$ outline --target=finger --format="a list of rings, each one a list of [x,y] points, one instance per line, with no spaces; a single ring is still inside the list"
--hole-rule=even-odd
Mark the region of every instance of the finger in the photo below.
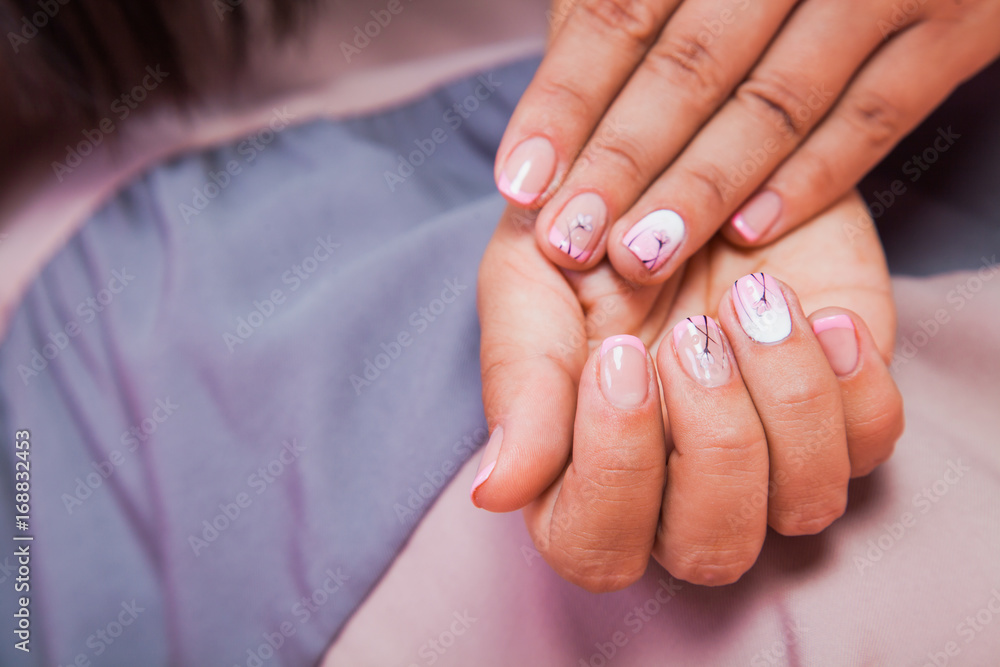
[[[734,582],[754,564],[763,543],[767,524],[768,452],[764,430],[724,335],[715,321],[705,315],[681,321],[659,347],[656,361],[670,423],[674,448],[669,457],[659,533],[653,555],[675,577],[701,585],[721,585]]]
[[[738,244],[766,244],[824,210],[852,187],[950,94],[957,84],[986,65],[997,52],[957,35],[957,30],[943,30],[938,23],[922,23],[892,39],[864,68],[828,117],[745,204],[726,227],[726,237]],[[950,147],[959,136],[943,127],[933,143],[927,163],[918,155],[903,165],[903,177],[898,184],[904,188],[929,167],[928,163]],[[1000,22],[1000,9],[992,21]]]
[[[587,346],[565,346],[565,340],[587,340],[578,303],[559,271],[537,252],[530,228],[518,222],[509,208],[497,229],[480,266],[478,296],[481,331],[481,361],[483,376],[483,403],[492,435],[484,453],[471,493],[474,504],[492,511],[510,511],[524,506],[552,484],[562,470],[569,455],[579,375],[587,356]]]
[[[783,535],[814,534],[824,529],[844,512],[850,471],[840,387],[827,359],[792,291],[767,274],[755,273],[738,280],[720,305],[720,324],[731,342],[738,365],[767,435],[772,496],[768,508],[768,524]]]
[[[497,152],[496,178],[498,189],[514,204],[533,207],[543,202],[550,185],[559,181],[622,86],[657,36],[679,0],[579,0],[570,11],[513,114]]]
[[[891,456],[895,444],[902,432],[904,421],[901,396],[865,323],[855,314],[840,308],[826,308],[812,314],[809,319],[820,344],[840,384],[852,478],[867,475]]]
[[[554,197],[542,210],[538,223],[538,242],[552,260],[566,268],[590,267],[603,256],[603,242],[608,220],[617,220],[678,154],[756,62],[794,4],[794,0],[757,3],[728,1],[724,3],[690,2],[681,4],[600,122]],[[581,216],[591,221],[586,231],[581,230]]]
[[[606,339],[599,350],[595,350],[582,374],[578,398],[572,459],[561,482],[541,502],[525,511],[535,542],[553,567],[565,578],[591,591],[600,592],[621,589],[637,580],[647,568],[658,520],[665,473],[665,451],[658,386],[643,342],[632,336],[617,336]]]
[[[879,44],[879,34],[870,26],[868,16],[844,3],[803,3],[755,69],[728,102],[717,112],[672,165],[646,191],[637,202],[613,227],[608,237],[608,256],[624,278],[642,284],[660,282],[691,254],[700,248],[791,152],[826,113],[862,63]]]

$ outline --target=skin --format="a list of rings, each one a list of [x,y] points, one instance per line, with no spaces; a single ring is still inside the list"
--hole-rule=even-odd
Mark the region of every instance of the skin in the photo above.
[[[787,536],[820,532],[844,512],[849,477],[866,474],[889,456],[903,426],[901,399],[886,367],[893,344],[895,320],[889,277],[878,239],[855,194],[769,247],[758,250],[740,249],[717,237],[689,259],[684,269],[662,285],[634,286],[623,281],[606,261],[586,273],[559,270],[537,247],[530,219],[511,207],[499,225],[481,264],[479,286],[484,404],[491,432],[502,425],[504,435],[494,471],[472,494],[476,505],[496,512],[524,508],[524,518],[539,551],[560,575],[592,591],[617,590],[637,580],[653,556],[676,577],[709,586],[733,582],[754,564],[768,525]],[[793,335],[777,345],[760,345],[743,334],[729,295],[734,279],[760,270],[780,279],[793,317]],[[718,319],[732,348],[734,372],[727,385],[704,389],[683,373],[669,332],[683,318],[705,314]],[[640,337],[648,349],[648,392],[640,405],[624,411],[609,403],[600,390],[599,346],[604,337],[625,333]],[[813,318],[848,313],[857,328],[861,362],[844,378],[834,375],[805,315]]]
[[[497,178],[510,155],[526,137],[547,137],[556,152],[556,166],[549,186],[527,208],[538,209],[537,241],[546,258],[568,269],[592,268],[607,256],[620,275],[637,284],[659,284],[670,277],[721,228],[730,241],[743,246],[763,246],[819,214],[846,193],[957,86],[1000,55],[1000,0],[865,0],[861,3],[826,0],[555,0],[551,43],[539,70],[514,113],[497,154]],[[583,264],[552,246],[548,232],[569,200],[584,191],[599,194],[608,206],[608,219],[593,254]],[[671,259],[652,273],[621,244],[627,230],[646,214],[663,207],[678,212],[687,224],[687,237]],[[728,221],[758,193],[776,193],[782,205],[772,225],[756,239],[743,238]]]

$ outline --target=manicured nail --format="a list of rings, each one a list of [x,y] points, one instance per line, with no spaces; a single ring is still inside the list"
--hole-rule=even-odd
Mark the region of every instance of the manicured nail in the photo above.
[[[501,192],[511,199],[525,206],[534,202],[547,187],[552,177],[556,164],[556,153],[550,142],[542,137],[533,137],[523,142],[510,154],[499,177],[498,186]]]
[[[607,208],[602,198],[594,192],[586,192],[573,197],[563,209],[550,230],[549,239],[551,244],[577,261],[583,263],[589,259],[602,234],[607,219]]]
[[[488,479],[495,468],[503,438],[503,430],[501,426],[497,426],[492,433],[483,453],[477,474],[473,482],[470,492],[470,496],[473,503],[478,507],[475,496],[476,492]]]
[[[677,249],[685,235],[685,223],[678,213],[670,210],[657,210],[645,216],[628,231],[623,239],[623,243],[652,273],[664,264]]]
[[[777,220],[782,210],[782,201],[779,195],[771,191],[765,191],[756,195],[738,212],[732,217],[732,225],[747,242],[755,242],[765,234]]]
[[[761,343],[777,343],[788,337],[791,332],[791,318],[787,303],[775,279],[764,273],[755,273],[743,277],[736,281],[732,289],[733,302],[742,327],[750,338]]]
[[[643,403],[647,396],[649,382],[645,347],[639,338],[628,335],[621,335],[608,338],[602,343],[600,366],[600,385],[605,398],[614,405],[623,409],[634,409]]]
[[[721,386],[727,382],[732,374],[722,332],[715,320],[707,316],[700,316],[684,320],[673,328],[673,338],[676,351],[682,366],[690,377],[702,385],[709,388]]]
[[[845,376],[851,373],[857,365],[859,356],[859,348],[854,324],[851,318],[843,313],[818,319],[812,323],[812,327],[829,362],[836,375]]]

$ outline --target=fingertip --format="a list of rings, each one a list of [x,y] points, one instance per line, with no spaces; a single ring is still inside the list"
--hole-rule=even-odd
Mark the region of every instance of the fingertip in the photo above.
[[[470,498],[473,504],[480,508],[484,508],[477,500],[477,493],[482,486],[488,481],[497,464],[503,439],[503,426],[497,426],[491,435],[485,447],[479,464],[477,473],[473,481],[470,491]]]

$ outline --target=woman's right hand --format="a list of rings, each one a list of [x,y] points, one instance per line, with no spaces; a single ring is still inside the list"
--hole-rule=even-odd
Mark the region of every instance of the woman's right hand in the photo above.
[[[854,195],[773,245],[758,251],[739,250],[719,237],[692,258],[683,271],[662,285],[635,287],[624,282],[606,262],[585,273],[561,272],[538,251],[530,226],[511,208],[501,222],[482,262],[479,285],[484,399],[491,434],[471,496],[478,506],[498,512],[522,508],[537,548],[558,573],[591,591],[621,589],[643,574],[651,554],[676,577],[703,585],[736,581],[756,560],[768,524],[786,536],[820,532],[844,511],[848,478],[867,473],[888,457],[902,429],[901,400],[886,367],[893,343],[895,323],[889,280],[877,236]]]

